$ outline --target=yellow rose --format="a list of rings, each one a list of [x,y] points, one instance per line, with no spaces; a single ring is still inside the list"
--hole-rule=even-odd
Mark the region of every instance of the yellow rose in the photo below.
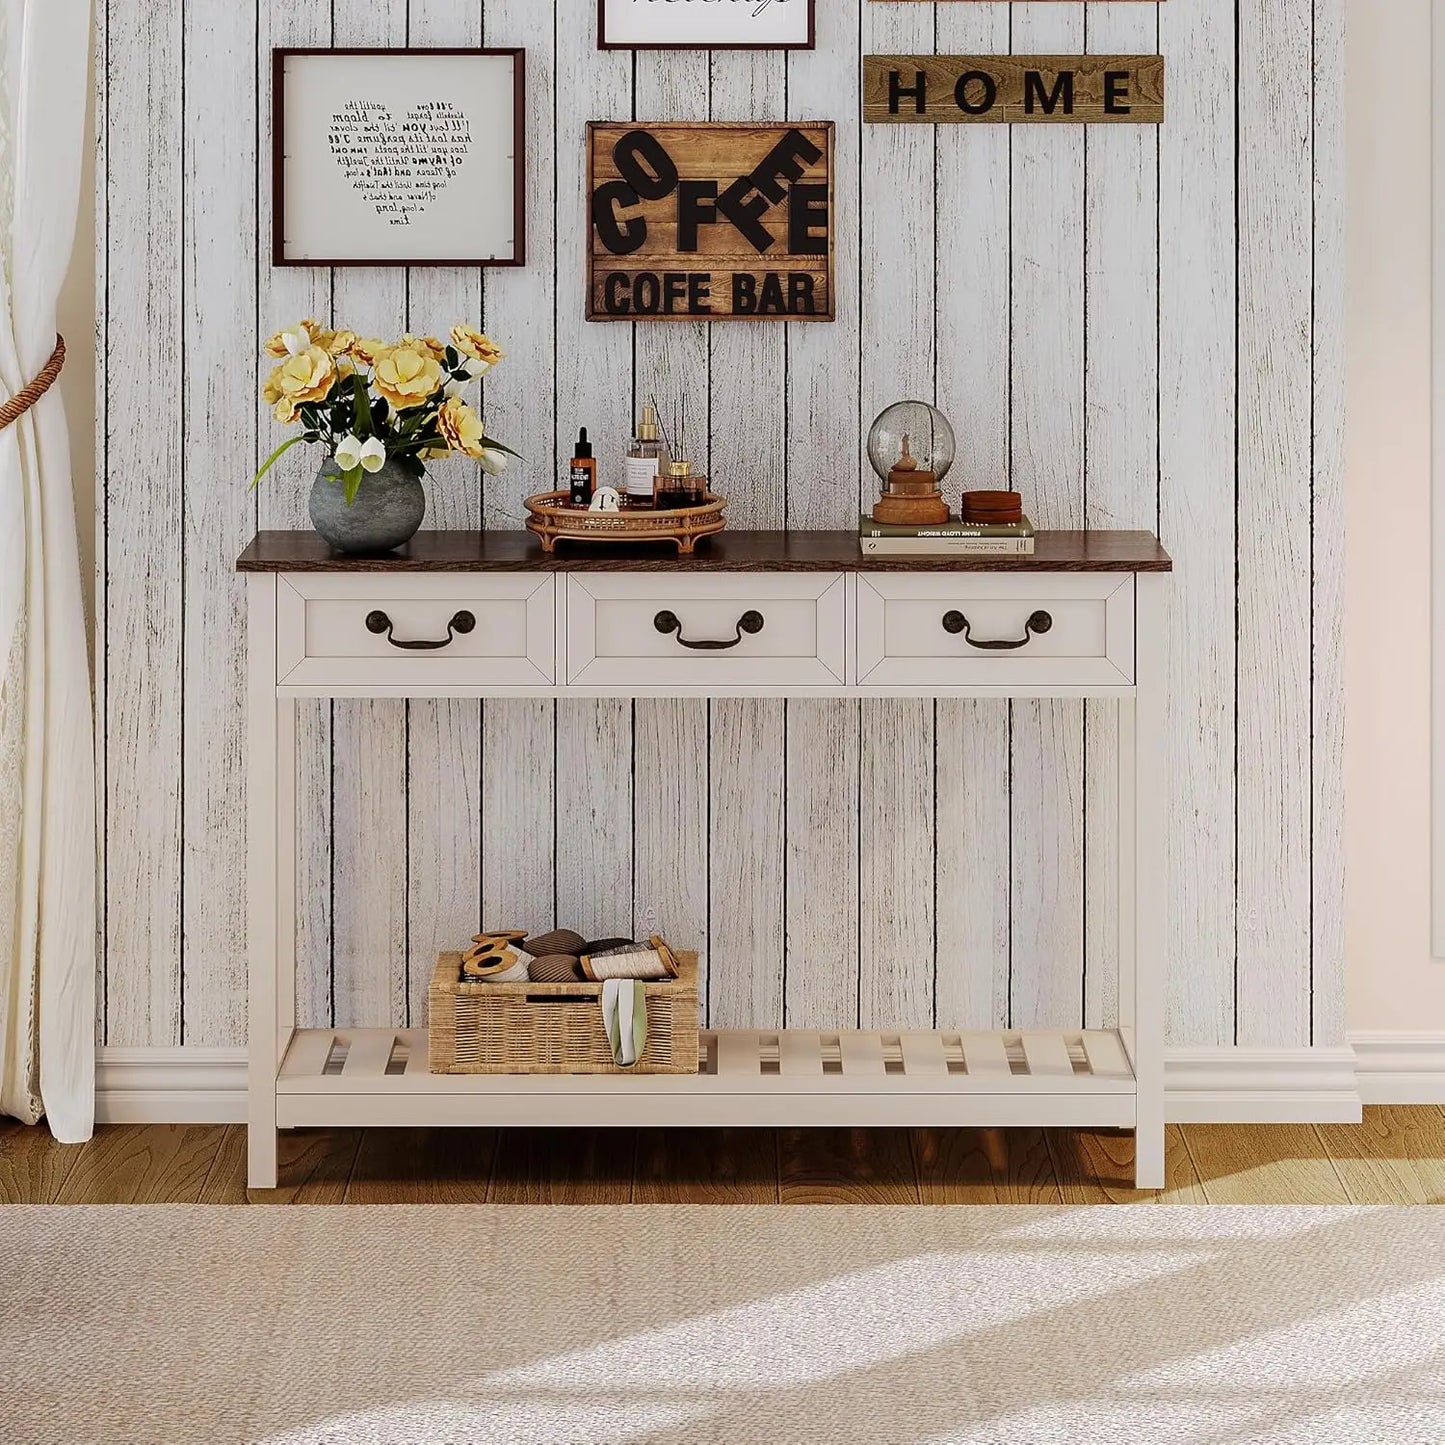
[[[504,357],[504,353],[491,339],[470,326],[457,324],[451,331],[452,342],[463,355],[484,364],[488,368],[497,364]]]
[[[429,351],[408,345],[389,350],[377,363],[374,370],[374,379],[377,390],[398,412],[422,405],[442,387],[441,367]]]
[[[295,355],[318,343],[322,330],[316,320],[309,318],[301,321],[291,330],[277,332],[264,343],[263,352],[274,358],[281,359]]]
[[[437,418],[438,430],[451,449],[474,458],[480,457],[485,448],[483,423],[472,407],[458,398],[449,398],[440,409]]]
[[[296,419],[298,409],[301,405],[322,401],[329,395],[338,378],[337,366],[334,358],[321,347],[313,345],[281,362],[266,380],[262,389],[263,400],[274,408],[277,420],[288,424]]]
[[[367,367],[375,367],[379,361],[393,349],[390,344],[375,338],[357,339],[350,348],[353,357]]]
[[[440,364],[445,358],[445,345],[434,337],[419,337],[407,332],[397,342],[397,348],[406,348],[428,354]]]
[[[340,330],[338,331],[325,333],[325,340],[318,339],[317,343],[323,346],[334,357],[349,356],[359,340],[357,334],[350,330]]]

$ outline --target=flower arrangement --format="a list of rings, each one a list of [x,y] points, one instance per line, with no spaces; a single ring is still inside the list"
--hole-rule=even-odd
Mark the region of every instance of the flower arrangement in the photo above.
[[[505,355],[492,340],[468,325],[453,326],[449,342],[406,334],[393,343],[361,338],[349,330],[328,330],[310,318],[269,338],[262,351],[278,363],[262,383],[261,396],[279,423],[303,428],[274,451],[253,478],[254,488],[282,455],[298,443],[324,443],[334,458],[348,507],[354,502],[366,474],[378,472],[389,461],[419,479],[429,461],[454,453],[475,459],[489,474],[500,474],[518,452],[486,434],[480,415],[460,396],[465,387],[497,365]]]

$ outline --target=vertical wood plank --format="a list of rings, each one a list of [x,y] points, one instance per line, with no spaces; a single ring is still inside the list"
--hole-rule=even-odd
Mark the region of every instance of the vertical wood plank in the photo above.
[[[1084,431],[1084,127],[1014,127],[1012,179],[1012,476],[1037,526],[1079,526],[1083,517]],[[1015,703],[1012,740],[1013,898],[1011,1021],[1017,1028],[1081,1023],[1083,1010],[1083,704],[1072,700]],[[1070,2],[1012,15],[1012,47],[1018,53],[1081,53],[1084,48],[1084,5]]]
[[[1010,126],[940,126],[937,131],[937,404],[953,423],[958,443],[956,464],[944,487],[952,507],[962,489],[1008,487],[1011,469],[1010,345]],[[1007,1022],[1009,978],[1009,705],[1001,701],[947,701],[937,707],[937,1010],[939,1027],[988,1028]],[[1010,7],[1005,5],[940,6],[936,47],[943,53],[1008,53]]]
[[[923,698],[862,701],[861,799],[860,818],[859,1026],[866,1028],[932,1028],[934,1015],[934,813],[935,809],[934,702]]]
[[[1340,0],[1315,0],[1313,133],[1314,259],[1313,335],[1314,434],[1312,533],[1313,639],[1311,786],[1312,810],[1312,893],[1311,1042],[1318,1045],[1338,1044],[1345,1039],[1343,815],[1344,684],[1342,651],[1344,600],[1344,430],[1340,423],[1346,409],[1344,314],[1345,275],[1344,152],[1344,7]]]
[[[388,699],[340,701],[333,706],[332,797],[333,843],[333,987],[338,1026],[405,1025],[408,994],[406,918],[407,779],[405,702]],[[333,273],[333,322],[367,335],[395,338],[407,313],[407,272],[401,268],[340,268]],[[339,46],[400,47],[407,43],[407,0],[334,0],[334,43]]]
[[[1084,525],[1090,529],[1154,529],[1158,518],[1159,386],[1158,205],[1159,127],[1098,125],[1085,132],[1085,484]],[[1118,903],[1116,758],[1118,708],[1113,702],[1087,701],[1084,707],[1084,1022],[1091,1027],[1113,1026],[1118,1020]],[[1092,5],[1086,11],[1085,51],[1093,53],[1154,53],[1158,44],[1158,6],[1131,3]]]
[[[933,1017],[934,929],[934,704],[924,699],[862,702],[859,819],[860,839],[859,996],[862,1025],[928,1027]],[[908,398],[932,400],[937,385],[935,224],[917,199],[935,194],[937,128],[922,126],[864,126],[861,149],[862,197],[860,337],[864,427],[889,404]],[[934,50],[935,20],[932,7],[869,5],[864,7],[862,47],[867,53],[920,53]],[[860,462],[858,504],[872,506],[878,481],[864,457]]]
[[[297,1017],[300,1028],[333,1024],[332,990],[333,964],[331,816],[332,812],[332,703],[303,699],[297,711],[298,805]],[[251,343],[257,351],[264,338],[305,318],[327,319],[332,313],[331,272],[324,268],[272,268],[269,263],[273,209],[272,152],[273,111],[271,49],[325,47],[332,43],[330,7],[274,7],[256,1],[257,184],[256,248],[257,308]],[[316,447],[295,447],[275,465],[256,494],[257,525],[264,528],[308,528],[307,502],[311,481],[321,461]],[[288,435],[253,399],[260,421],[256,460],[257,466]],[[259,377],[275,364],[264,356],[257,363]]]
[[[640,939],[658,932],[676,948],[699,951],[699,994],[707,997],[709,748],[707,702],[701,699],[639,699],[634,703],[632,720],[633,818],[635,833],[631,932]]]
[[[107,779],[108,719],[107,671],[108,581],[107,439],[108,435],[108,308],[105,301],[110,263],[108,134],[109,130],[109,4],[101,3],[94,7],[95,41],[94,111],[96,120],[94,196],[95,214],[94,260],[96,269],[96,412],[94,423],[96,515],[94,523],[95,559],[92,579],[94,606],[94,683],[96,691],[96,804],[98,843],[97,866],[98,902],[96,928],[95,1038],[99,1045],[107,1042],[107,898],[110,794]]]
[[[246,930],[245,867],[246,765],[243,649],[233,643],[245,635],[245,594],[231,562],[255,528],[255,504],[242,475],[216,471],[217,457],[249,459],[257,450],[257,398],[236,373],[237,341],[254,333],[257,303],[253,229],[256,215],[256,128],[244,122],[257,113],[256,71],[231,61],[255,43],[255,8],[243,3],[202,19],[194,5],[184,13],[183,287],[187,354],[181,402],[184,527],[183,846],[182,870],[183,1042],[222,1046],[245,1037],[245,978],[235,964]],[[235,278],[226,288],[212,284],[219,270]]]
[[[853,528],[856,508],[853,482],[862,458],[863,411],[857,338],[860,324],[861,127],[855,119],[861,112],[860,80],[863,19],[870,6],[817,6],[817,49],[788,55],[786,78],[787,115],[790,119],[835,121],[834,208],[835,321],[831,324],[786,323],[786,526],[795,529]]]
[[[488,701],[483,715],[481,808],[482,870],[481,924],[487,929],[521,927],[540,932],[554,927],[554,846],[556,823],[554,750],[557,742],[556,703],[544,699]]]
[[[858,1018],[859,957],[858,948],[859,852],[857,803],[860,759],[861,703],[801,699],[788,702],[786,724],[786,988],[784,1024],[788,1027],[851,1029]]]
[[[784,788],[778,761],[784,750],[783,706],[772,699],[724,699],[712,703],[710,758],[711,814],[709,859],[711,934],[709,944],[709,1022],[716,1028],[775,1028],[782,1024],[784,984]]]
[[[559,925],[576,929],[586,937],[625,936],[630,925],[632,905],[633,836],[631,810],[631,703],[625,700],[607,699],[595,701],[567,700],[557,703],[557,750],[567,765],[559,771],[557,797],[556,914]]]
[[[1236,1040],[1242,1044],[1306,1045],[1310,1036],[1311,883],[1311,594],[1313,221],[1310,89],[1297,81],[1312,70],[1312,7],[1243,0],[1240,9],[1239,266],[1238,599],[1237,735],[1238,939]]]
[[[107,523],[105,718],[107,850],[106,951],[108,962],[106,1040],[113,1045],[176,1046],[181,1040],[181,868],[183,640],[184,471],[176,406],[158,425],[141,421],[156,414],[155,377],[184,375],[187,326],[182,291],[183,170],[181,89],[183,28],[180,0],[164,0],[122,17],[111,11],[108,38],[108,167],[104,193],[110,233],[119,240],[108,260],[108,311],[105,342],[106,418],[104,477]]]
[[[938,703],[936,890],[937,894],[937,1027],[944,1029],[988,1029],[1006,1026],[1009,1006],[1009,882],[1010,826],[1008,779],[1009,733],[1007,706],[990,700],[951,700]]]
[[[1160,7],[1160,51],[1189,61],[1172,67],[1169,79],[1169,123],[1160,131],[1160,531],[1176,562],[1168,638],[1170,715],[1169,818],[1191,822],[1170,828],[1169,1031],[1172,1040],[1221,1045],[1233,1042],[1234,898],[1235,599],[1236,259],[1235,115],[1218,97],[1234,93],[1236,73],[1233,7],[1165,4]]]

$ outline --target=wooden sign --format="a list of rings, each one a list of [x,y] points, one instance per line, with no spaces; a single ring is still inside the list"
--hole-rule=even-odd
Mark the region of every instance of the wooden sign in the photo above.
[[[767,124],[594,122],[588,126],[590,231],[587,318],[599,321],[738,319],[833,321],[833,127],[831,123]]]
[[[673,0],[598,0],[598,44],[601,49],[730,49],[747,50],[784,49],[813,50],[816,40],[815,0],[716,0],[703,4],[678,4]]]
[[[1162,123],[1164,116],[1164,61],[1161,56],[931,55],[902,56],[870,55],[864,59],[864,119],[872,123]]]

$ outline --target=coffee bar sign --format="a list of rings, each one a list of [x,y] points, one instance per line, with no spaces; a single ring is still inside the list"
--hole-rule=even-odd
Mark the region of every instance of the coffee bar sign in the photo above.
[[[1164,121],[1165,65],[1159,55],[917,55],[911,56],[869,55],[864,65],[864,119],[876,123],[1114,123],[1158,124]]]
[[[588,127],[590,231],[587,317],[597,321],[733,319],[833,321],[833,127],[831,123],[767,124],[594,122]]]

